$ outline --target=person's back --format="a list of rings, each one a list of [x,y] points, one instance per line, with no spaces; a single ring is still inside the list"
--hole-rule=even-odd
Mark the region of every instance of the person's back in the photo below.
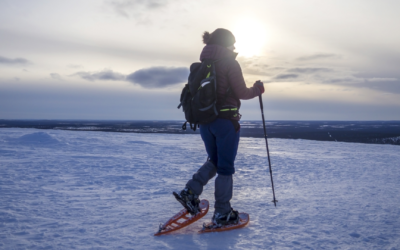
[[[218,76],[217,95],[217,105],[221,107],[225,105],[226,106],[235,106],[239,108],[241,104],[239,99],[245,100],[254,98],[256,96],[260,95],[261,93],[260,89],[256,87],[247,88],[243,76],[241,68],[239,64],[236,60],[237,53],[233,52],[232,50],[220,45],[212,44],[205,46],[202,51],[200,57],[201,62],[207,59],[221,60],[216,62],[216,75]],[[226,93],[229,87],[231,87],[231,94],[225,98]]]
[[[215,183],[215,201],[213,221],[216,225],[223,225],[235,223],[239,222],[238,212],[232,209],[230,202],[232,198],[233,188],[233,181],[232,176],[235,172],[234,163],[238,147],[240,135],[240,127],[239,122],[241,115],[239,114],[240,104],[240,99],[244,100],[253,98],[260,95],[264,92],[264,87],[262,82],[258,81],[250,88],[246,86],[240,66],[236,59],[237,53],[233,52],[234,48],[235,38],[230,31],[223,29],[218,29],[211,33],[204,32],[203,37],[203,41],[206,45],[203,49],[200,56],[201,61],[208,59],[219,59],[215,64],[217,79],[217,106],[219,115],[217,119],[209,123],[200,125],[200,133],[205,145],[208,156],[207,160],[204,164],[193,176],[187,183],[186,186],[179,194],[175,193],[177,199],[190,213],[195,214],[199,212],[199,197],[203,191],[203,187],[218,173]]]

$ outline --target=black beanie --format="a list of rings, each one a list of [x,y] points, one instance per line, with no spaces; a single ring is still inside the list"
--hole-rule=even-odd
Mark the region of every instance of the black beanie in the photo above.
[[[210,34],[209,32],[204,32],[203,37],[203,42],[208,45],[213,44],[220,45],[226,47],[232,46],[236,41],[234,35],[228,30],[220,28],[219,28]]]

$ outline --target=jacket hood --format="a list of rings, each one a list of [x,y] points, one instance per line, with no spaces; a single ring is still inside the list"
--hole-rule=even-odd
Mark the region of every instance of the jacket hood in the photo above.
[[[206,45],[203,49],[200,56],[200,61],[204,61],[206,59],[213,59],[215,60],[223,58],[231,58],[235,59],[237,55],[238,54],[222,46],[213,44],[212,45],[210,44],[211,45]]]

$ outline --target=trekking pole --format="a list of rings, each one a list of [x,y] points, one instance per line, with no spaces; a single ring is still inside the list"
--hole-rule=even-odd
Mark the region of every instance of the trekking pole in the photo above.
[[[260,106],[261,110],[263,125],[265,139],[266,145],[267,154],[268,158],[269,168],[271,181],[273,194],[273,201],[271,202],[274,202],[276,208],[276,202],[278,202],[275,197],[274,186],[272,174],[271,162],[270,160],[269,149],[267,139],[266,127],[265,122],[264,114],[263,110],[263,106],[262,97],[260,93],[259,98]]]

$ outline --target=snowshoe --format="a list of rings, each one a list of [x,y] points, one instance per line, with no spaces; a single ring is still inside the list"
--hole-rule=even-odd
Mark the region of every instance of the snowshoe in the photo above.
[[[233,224],[237,224],[239,221],[239,215],[238,211],[234,210],[231,207],[231,211],[225,214],[215,213],[213,216],[212,221],[215,225],[222,226]]]
[[[234,223],[222,225],[220,224],[215,224],[213,221],[206,223],[203,224],[203,228],[198,232],[200,233],[219,232],[237,229],[245,227],[249,222],[250,221],[250,217],[249,214],[245,213],[239,213],[238,216],[239,219],[237,223],[236,224]]]
[[[175,192],[173,192],[173,194],[177,200],[177,201],[181,203],[183,207],[185,207],[187,210],[191,215],[195,215],[199,212],[200,212],[199,204],[200,204],[199,196],[193,193],[193,191],[187,188],[185,188],[178,194]]]
[[[158,236],[171,233],[176,231],[189,225],[195,222],[200,219],[206,215],[209,209],[209,203],[207,200],[203,200],[200,202],[199,209],[199,213],[193,216],[189,214],[186,208],[184,208],[179,212],[170,218],[166,223],[162,224],[160,224],[158,232],[153,235]]]

